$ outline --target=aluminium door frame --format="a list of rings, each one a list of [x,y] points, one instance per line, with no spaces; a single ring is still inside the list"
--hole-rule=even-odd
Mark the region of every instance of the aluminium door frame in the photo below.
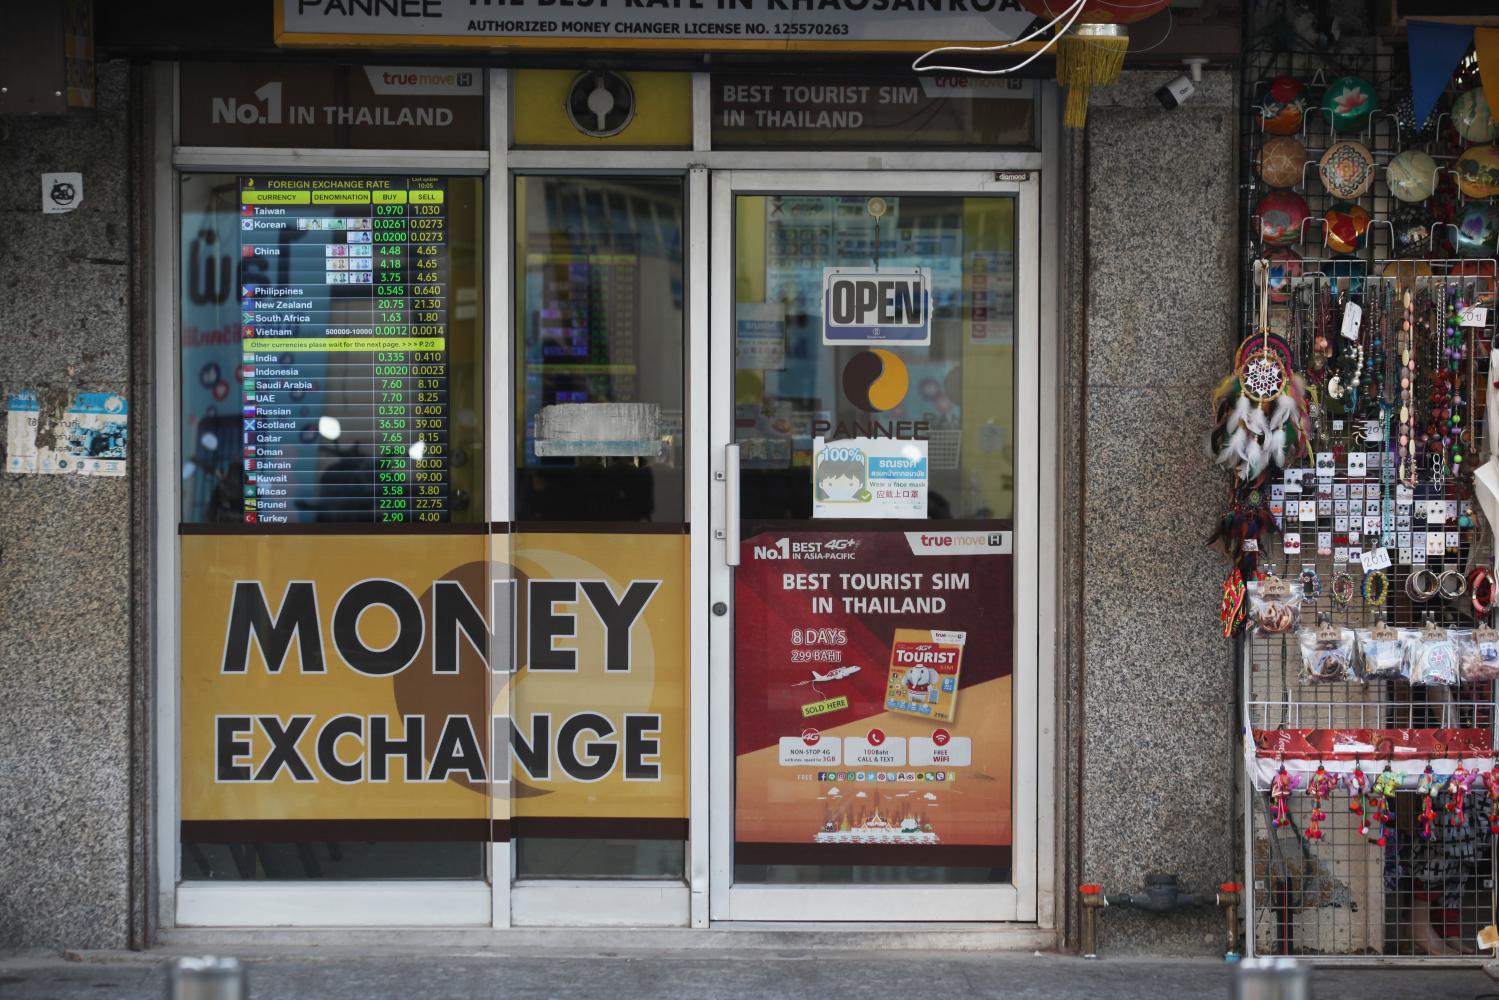
[[[711,400],[709,456],[715,482],[711,508],[710,601],[728,605],[729,614],[710,618],[710,736],[711,914],[714,921],[877,921],[897,912],[903,921],[1037,921],[1042,829],[1039,793],[1043,776],[1042,731],[1053,731],[1042,719],[1051,702],[1041,694],[1050,676],[1040,643],[1040,594],[1047,593],[1038,558],[1041,537],[1047,530],[1040,518],[1041,365],[1039,181],[1029,173],[1004,176],[991,171],[732,170],[716,172],[712,179],[712,252],[715,264],[711,290]],[[1012,882],[980,885],[736,885],[733,880],[734,775],[732,671],[734,584],[725,546],[739,534],[726,520],[727,492],[738,478],[727,475],[726,447],[733,442],[734,200],[740,194],[1005,195],[1016,198],[1016,276],[1014,469],[1016,477],[1013,534],[1015,594],[1012,690]]]

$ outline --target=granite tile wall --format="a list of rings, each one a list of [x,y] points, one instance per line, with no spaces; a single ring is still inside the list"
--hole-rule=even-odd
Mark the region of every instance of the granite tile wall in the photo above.
[[[0,478],[0,882],[0,949],[41,947],[124,947],[131,937],[132,738],[131,499],[130,479],[2,474]],[[79,390],[130,393],[130,253],[128,73],[124,64],[100,64],[97,108],[60,116],[0,119],[0,395],[31,388],[40,394],[47,412]],[[81,171],[84,201],[72,214],[41,215],[41,172]]]
[[[1067,644],[1077,659],[1067,666],[1076,703],[1071,754],[1083,777],[1071,830],[1081,838],[1071,892],[1079,881],[1102,882],[1109,892],[1141,892],[1146,872],[1178,872],[1185,888],[1209,892],[1238,873],[1230,829],[1234,682],[1227,647],[1217,631],[1217,604],[1224,568],[1222,557],[1205,546],[1221,500],[1221,477],[1207,456],[1205,438],[1211,423],[1210,394],[1231,356],[1237,326],[1236,77],[1230,72],[1207,72],[1195,97],[1176,111],[1164,111],[1152,94],[1174,71],[1128,71],[1118,86],[1094,91],[1085,135],[1069,148],[1084,208],[1071,219],[1082,235],[1063,244],[1071,308],[1065,395],[1077,400],[1076,455],[1068,493],[1081,508],[1066,545],[1081,573]],[[1104,952],[1222,954],[1222,914],[1215,908],[1170,917],[1111,907],[1100,922]]]

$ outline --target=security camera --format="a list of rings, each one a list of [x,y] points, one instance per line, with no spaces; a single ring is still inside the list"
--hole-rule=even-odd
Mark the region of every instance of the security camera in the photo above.
[[[1166,111],[1174,110],[1187,101],[1196,92],[1196,84],[1201,82],[1202,67],[1209,61],[1201,56],[1182,60],[1190,69],[1190,76],[1184,74],[1173,79],[1154,93],[1156,97]]]
[[[1174,110],[1187,101],[1195,92],[1196,88],[1191,79],[1186,75],[1182,75],[1175,78],[1157,90],[1154,94],[1165,110]]]

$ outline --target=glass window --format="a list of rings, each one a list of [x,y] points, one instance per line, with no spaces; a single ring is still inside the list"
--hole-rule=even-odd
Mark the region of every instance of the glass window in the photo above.
[[[382,525],[483,522],[483,312],[478,280],[481,269],[482,182],[469,177],[230,175],[185,174],[181,178],[181,520],[188,524],[263,526],[328,523]]]
[[[732,72],[714,74],[712,81],[712,146],[716,149],[808,148],[817,149],[955,149],[1036,148],[1036,86],[1034,80],[909,74],[817,76]]]
[[[734,878],[739,883],[981,883],[1009,881],[1012,838],[1013,586],[1008,527],[1014,511],[1015,198],[1007,196],[888,195],[740,195],[735,200],[735,441],[740,445],[741,562],[735,571],[734,738],[736,748]]]
[[[683,262],[683,185],[680,178],[520,176],[516,180],[517,439],[516,518],[520,521],[684,522],[685,518],[683,398],[684,289]]]
[[[1013,340],[1015,324],[1015,201],[1008,197],[891,196],[877,199],[883,214],[873,217],[866,196],[748,195],[736,199],[736,331],[735,439],[741,446],[743,511],[746,519],[799,519],[813,516],[812,459],[813,439],[890,438],[925,440],[929,462],[928,519],[1010,519],[1013,511]],[[931,344],[894,350],[900,372],[880,372],[878,356],[863,345],[825,346],[822,331],[824,269],[928,268],[931,274]]]

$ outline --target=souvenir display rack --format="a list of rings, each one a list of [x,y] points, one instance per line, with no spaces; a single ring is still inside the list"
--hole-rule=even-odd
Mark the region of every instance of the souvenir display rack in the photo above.
[[[1298,442],[1258,480],[1235,472],[1225,527],[1241,531],[1246,508],[1267,512],[1276,524],[1247,543],[1258,573],[1273,573],[1300,593],[1300,624],[1333,635],[1374,626],[1378,614],[1394,629],[1471,629],[1493,617],[1465,591],[1472,571],[1493,565],[1493,545],[1472,488],[1473,473],[1490,457],[1485,442],[1497,281],[1493,239],[1461,239],[1457,224],[1477,200],[1457,185],[1453,165],[1469,143],[1452,126],[1454,100],[1479,85],[1470,66],[1462,69],[1422,130],[1407,107],[1406,56],[1374,37],[1312,42],[1288,25],[1293,3],[1246,6],[1241,132],[1244,337],[1233,387],[1250,394],[1249,364],[1272,338],[1283,351],[1287,396],[1304,385],[1307,399]],[[1229,585],[1224,605],[1238,666],[1247,794],[1243,798],[1247,953],[1333,957],[1453,957],[1472,953],[1476,932],[1496,919],[1496,859],[1495,680],[1413,685],[1408,677],[1307,679],[1296,627],[1280,634],[1233,628]],[[1351,76],[1365,80],[1382,109],[1360,119],[1320,110],[1329,84]],[[1408,170],[1401,198],[1392,191],[1391,161],[1411,149],[1435,162],[1430,198],[1411,203]],[[1269,88],[1277,76],[1299,80],[1307,109],[1291,131],[1266,131],[1265,116],[1280,109]],[[1295,194],[1307,211],[1289,232],[1266,227],[1266,195]],[[1298,171],[1282,153],[1276,187],[1262,178],[1266,142],[1291,137],[1304,152]],[[1353,173],[1324,177],[1320,163],[1336,143],[1354,140]],[[1445,335],[1456,301],[1485,310]],[[1388,567],[1366,571],[1360,557],[1377,549],[1391,557]],[[1420,600],[1440,580],[1453,595],[1462,577],[1464,594]],[[1397,442],[1402,434],[1415,444],[1406,465]],[[1347,198],[1328,193],[1346,183]]]

